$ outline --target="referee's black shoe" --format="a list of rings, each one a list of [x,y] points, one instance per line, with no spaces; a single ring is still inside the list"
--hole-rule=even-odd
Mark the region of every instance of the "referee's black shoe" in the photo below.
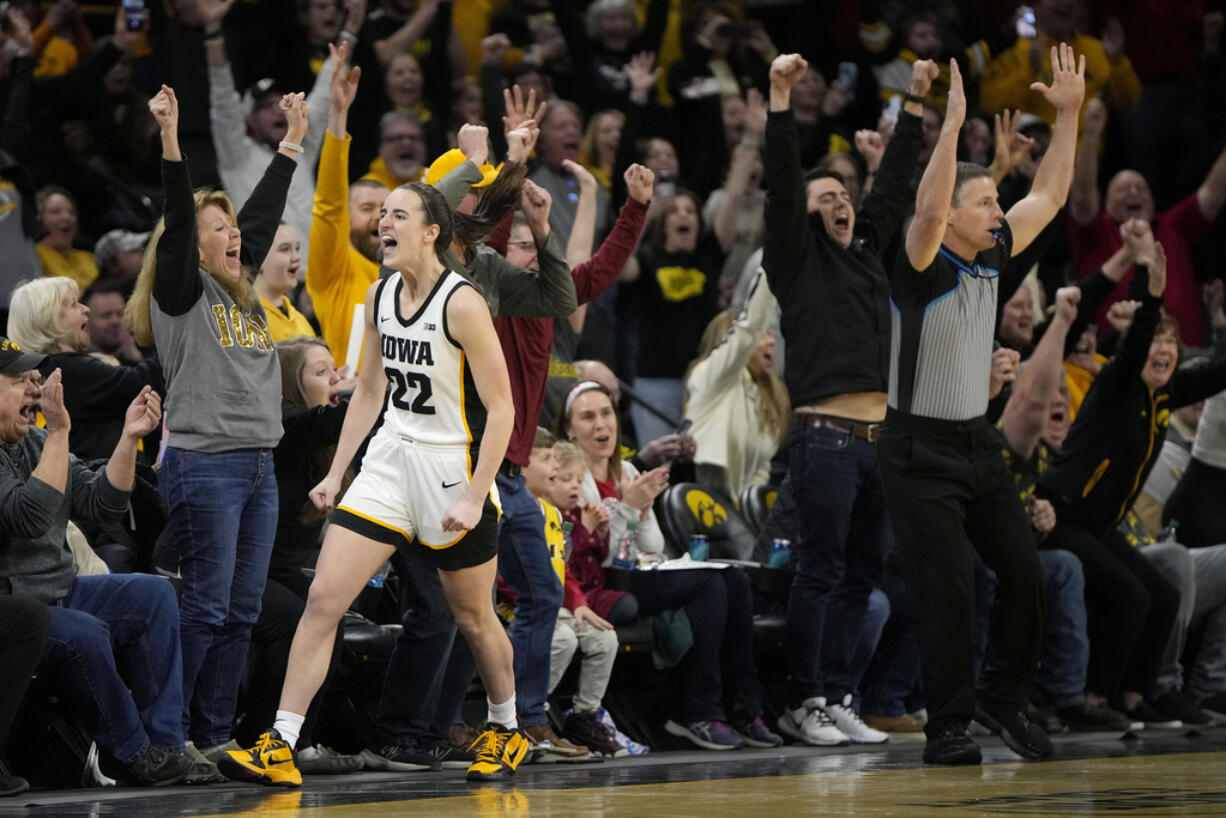
[[[1008,747],[1026,759],[1043,759],[1051,757],[1054,753],[1054,746],[1043,729],[1029,720],[1023,711],[1017,710],[989,710],[981,705],[976,708],[976,720],[993,733],[1000,736]]]
[[[923,752],[923,762],[929,764],[956,765],[979,765],[982,761],[982,754],[979,746],[967,733],[966,725],[952,722],[938,728],[928,736]]]

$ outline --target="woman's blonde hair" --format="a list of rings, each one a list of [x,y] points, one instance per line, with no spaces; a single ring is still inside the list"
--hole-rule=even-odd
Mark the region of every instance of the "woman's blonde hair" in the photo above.
[[[747,365],[748,370],[759,391],[760,398],[759,405],[761,423],[774,434],[779,444],[783,443],[787,434],[790,411],[790,400],[785,386],[773,370],[757,371]],[[686,393],[687,415],[689,399],[688,381],[693,370],[727,339],[732,329],[735,313],[731,310],[725,310],[714,317],[708,324],[700,340],[698,355],[688,367],[685,378],[687,384]]]
[[[577,463],[583,464],[585,463],[582,451],[575,443],[565,440],[560,440],[555,443],[553,448],[554,460],[559,468],[566,468],[572,464]]]
[[[165,230],[164,216],[158,220],[144,253],[142,264],[131,296],[125,309],[125,317],[135,340],[141,347],[154,345],[151,311],[151,305],[154,282],[157,274],[157,253],[159,242]],[[228,291],[242,311],[248,312],[254,309],[259,301],[250,283],[255,274],[245,267],[236,285],[208,271]],[[232,225],[237,225],[237,214],[232,201],[224,192],[211,189],[199,189],[194,194],[195,207],[194,215],[198,215],[205,207],[212,205],[222,210]],[[193,221],[190,237],[194,242],[197,238],[196,229]]]
[[[7,332],[10,339],[29,351],[40,354],[52,354],[60,350],[60,345],[68,341],[72,334],[71,328],[64,326],[60,320],[60,313],[66,297],[70,296],[75,300],[80,297],[79,287],[73,279],[59,276],[31,280],[21,283],[11,294]]]

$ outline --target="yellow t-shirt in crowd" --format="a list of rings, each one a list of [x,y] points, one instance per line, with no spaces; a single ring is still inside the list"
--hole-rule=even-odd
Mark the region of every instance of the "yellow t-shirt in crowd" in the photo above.
[[[65,255],[56,250],[40,243],[35,246],[45,276],[63,276],[73,279],[82,291],[100,276],[93,255],[85,250],[72,249]]]
[[[275,306],[270,302],[261,296],[259,300],[265,311],[270,334],[274,343],[278,343],[286,339],[305,336],[315,336],[315,331],[307,318],[293,306],[288,297],[283,295],[280,304]]]

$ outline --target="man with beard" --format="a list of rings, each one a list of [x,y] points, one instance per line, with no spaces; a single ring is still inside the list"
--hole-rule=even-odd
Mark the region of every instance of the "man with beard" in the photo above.
[[[368,172],[358,181],[375,181],[390,189],[422,179],[426,154],[426,138],[421,122],[416,114],[406,111],[389,111],[380,119],[380,141],[378,155],[372,160]]]
[[[322,332],[338,366],[345,364],[355,306],[364,304],[366,290],[378,278],[380,245],[377,234],[380,210],[389,191],[382,182],[361,178],[350,186],[348,182],[348,157],[351,140],[346,130],[349,110],[355,95],[361,70],[355,66],[346,77],[343,68],[350,47],[343,41],[339,48],[332,48],[332,62],[335,67],[330,80],[330,112],[321,155],[310,228],[309,248],[317,263],[307,269],[306,282]]]

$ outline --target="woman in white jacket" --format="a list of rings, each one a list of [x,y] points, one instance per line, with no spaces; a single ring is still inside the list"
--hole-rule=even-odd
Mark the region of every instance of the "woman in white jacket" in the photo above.
[[[689,678],[680,720],[669,720],[664,729],[705,749],[726,750],[747,744],[760,747],[778,746],[782,740],[765,726],[760,692],[753,660],[753,603],[747,577],[737,569],[625,570],[629,593],[607,592],[608,611],[600,614],[617,626],[639,616],[684,609],[694,638],[687,656]],[[602,504],[610,510],[609,538],[591,551],[571,554],[571,564],[586,594],[604,592],[604,571],[610,569],[621,538],[631,521],[637,524],[629,558],[637,565],[639,553],[662,555],[664,542],[651,503],[667,484],[667,465],[641,474],[630,464],[621,461],[619,420],[608,389],[592,381],[578,383],[567,396],[559,422],[558,435],[577,444],[586,459],[581,498],[587,503]],[[724,671],[727,667],[729,682],[735,684],[745,715],[730,729],[723,705]]]
[[[786,437],[790,406],[786,389],[772,368],[775,340],[767,328],[778,303],[768,288],[764,272],[757,270],[745,308],[738,317],[729,310],[719,314],[710,322],[701,340],[698,358],[691,364],[686,380],[686,417],[692,420],[691,432],[696,444],[697,479],[704,487],[736,501],[748,486],[767,483],[771,459]]]

